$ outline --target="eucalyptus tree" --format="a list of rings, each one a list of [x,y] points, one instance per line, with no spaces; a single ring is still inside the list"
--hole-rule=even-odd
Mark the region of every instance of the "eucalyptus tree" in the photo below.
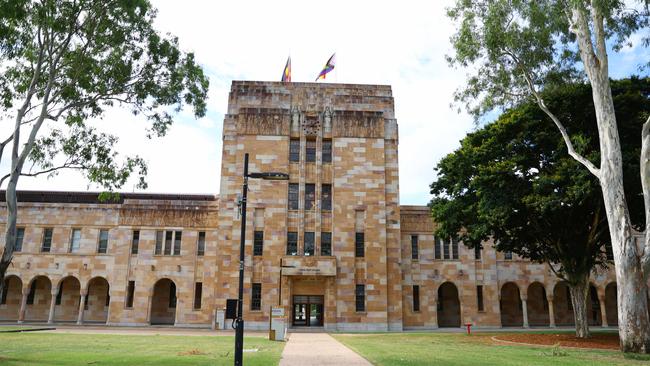
[[[192,54],[180,50],[177,38],[160,33],[152,26],[157,12],[147,0],[0,0],[0,129],[7,132],[0,140],[0,161],[10,168],[0,181],[6,184],[7,215],[4,247],[0,264],[0,290],[4,283],[4,275],[12,259],[16,238],[17,204],[16,189],[21,176],[53,175],[63,169],[80,170],[89,182],[101,186],[109,192],[121,187],[133,173],[137,176],[137,187],[145,188],[146,162],[138,156],[121,157],[116,150],[117,138],[110,133],[100,133],[91,121],[101,120],[109,108],[125,108],[147,121],[147,137],[163,136],[172,123],[174,113],[188,105],[197,117],[205,115],[208,80]],[[112,121],[99,121],[108,125]]]
[[[648,1],[638,1],[630,8],[623,0],[457,0],[454,6],[448,9],[448,15],[458,25],[451,39],[455,53],[447,58],[452,65],[468,68],[468,82],[456,92],[456,99],[477,117],[495,109],[511,107],[525,98],[533,98],[562,135],[568,154],[597,178],[602,192],[614,257],[618,289],[618,309],[621,350],[628,352],[650,353],[650,324],[647,301],[647,282],[650,271],[650,237],[646,228],[650,227],[650,116],[642,127],[642,149],[639,155],[641,180],[645,205],[645,223],[637,228],[632,223],[624,188],[622,151],[609,77],[609,52],[628,46],[640,34],[643,39],[641,47],[648,45]],[[599,138],[599,154],[598,161],[580,153],[565,126],[566,121],[547,106],[541,91],[551,85],[568,81],[586,80],[590,83]]]

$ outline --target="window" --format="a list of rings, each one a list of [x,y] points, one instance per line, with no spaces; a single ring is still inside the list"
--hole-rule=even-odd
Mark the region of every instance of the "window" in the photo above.
[[[129,280],[127,289],[126,306],[128,308],[132,308],[133,306],[134,299],[135,281],[130,281]]]
[[[107,253],[108,241],[108,230],[106,229],[100,229],[99,236],[99,238],[98,253],[103,254]]]
[[[193,309],[197,310],[201,309],[202,295],[202,282],[196,282],[195,285],[194,300]]]
[[[297,232],[288,232],[287,235],[287,249],[286,254],[289,255],[294,255],[292,256],[298,255],[298,237]]]
[[[306,162],[315,162],[316,160],[316,140],[307,140],[306,143]]]
[[[412,259],[416,260],[419,258],[418,237],[417,235],[413,235],[412,234],[411,239]]]
[[[310,210],[314,209],[315,199],[315,184],[305,184],[305,200],[304,209],[306,210]]]
[[[315,252],[315,233],[313,232],[305,232],[304,235],[304,255],[307,256],[313,256]]]
[[[355,257],[364,257],[365,255],[365,242],[364,233],[362,232],[357,232],[355,235]]]
[[[442,249],[441,247],[443,243],[441,242],[443,241],[437,238],[434,238],[434,258],[437,259],[441,259],[441,255]]]
[[[35,280],[31,283],[30,290],[27,297],[26,302],[27,305],[33,305],[34,303],[36,289],[37,281]]]
[[[606,256],[607,260],[611,261],[615,260],[614,259],[613,249],[611,243],[606,243],[605,246]]]
[[[457,238],[453,238],[451,239],[452,253],[452,259],[459,259],[459,243]]]
[[[478,284],[476,289],[477,291],[477,304],[478,310],[479,312],[484,311],[483,291],[483,286]]]
[[[290,142],[290,147],[289,158],[290,162],[299,162],[300,160],[300,140],[298,139],[291,139]]]
[[[131,254],[138,254],[139,246],[139,241],[140,231],[138,230],[134,230],[132,234]]]
[[[355,290],[355,308],[357,312],[364,312],[365,310],[365,285],[363,284],[357,284]]]
[[[176,290],[176,286],[174,282],[170,282],[169,302],[168,307],[171,308],[176,308],[177,301]]]
[[[51,248],[53,232],[53,228],[46,228],[44,229],[43,240],[41,250],[41,252],[50,252]]]
[[[162,254],[163,238],[163,231],[156,231],[155,254],[154,252],[155,255],[160,255]]]
[[[81,238],[81,229],[72,229],[72,233],[71,234],[69,252],[71,253],[75,253],[79,251]]]
[[[420,298],[419,285],[413,285],[413,311],[415,312],[419,312],[420,310]]]
[[[205,252],[205,245],[206,233],[203,231],[202,231],[198,233],[197,252],[197,256],[203,256]]]
[[[171,254],[171,250],[173,239],[173,231],[166,231],[165,234],[165,240],[163,254],[165,255],[169,255]]]
[[[448,259],[450,259],[450,256],[449,243],[444,241],[441,238],[441,240],[443,247],[443,253],[444,257],[443,258],[447,260]]]
[[[480,260],[481,258],[481,247],[482,246],[478,245],[476,247],[475,245],[474,252],[475,256],[475,260]]]
[[[331,211],[332,207],[332,188],[331,184],[324,184],[322,185],[321,196],[321,209],[325,211]]]
[[[261,310],[261,283],[253,283],[252,285],[251,306],[251,310],[255,311],[256,310]]]
[[[325,163],[331,163],[332,159],[332,141],[330,140],[326,139],[322,140],[322,162]]]
[[[263,241],[264,235],[263,231],[254,231],[253,255],[258,256],[264,255],[263,254]]]
[[[24,238],[24,234],[25,230],[24,228],[17,228],[16,231],[16,240],[14,250],[14,252],[21,252]]]
[[[182,231],[175,231],[174,240],[174,244],[173,255],[180,255],[181,253],[181,245],[182,235]]]
[[[288,188],[288,200],[289,210],[298,210],[299,208],[299,185],[296,183],[289,183]]]
[[[59,287],[55,300],[55,305],[61,305],[62,300],[63,288],[64,283],[62,282],[59,286]]]
[[[508,251],[504,253],[504,259],[507,260],[511,260],[513,259],[513,255],[512,252]]]
[[[332,235],[331,237],[331,232],[322,232],[321,235],[321,255],[324,256],[330,256],[332,255],[331,246],[331,241]]]

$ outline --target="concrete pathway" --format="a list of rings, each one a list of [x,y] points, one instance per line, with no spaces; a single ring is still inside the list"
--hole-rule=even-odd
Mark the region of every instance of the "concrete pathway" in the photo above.
[[[283,351],[280,362],[280,366],[312,366],[321,365],[325,366],[334,365],[338,366],[342,365],[349,366],[372,366],[369,362],[342,344],[326,333],[290,333],[288,341]]]

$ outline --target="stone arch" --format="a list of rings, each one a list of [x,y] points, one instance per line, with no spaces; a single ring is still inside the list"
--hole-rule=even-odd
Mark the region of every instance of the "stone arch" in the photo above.
[[[590,326],[602,326],[602,315],[600,306],[601,306],[599,298],[598,293],[597,287],[592,283],[590,283],[589,288],[589,292],[587,298],[587,311],[588,321]]]
[[[150,325],[159,324],[173,325],[175,322],[177,288],[175,282],[168,278],[160,278],[154,285],[152,291],[150,313]]]
[[[527,305],[529,324],[532,326],[550,326],[549,311],[549,305],[545,288],[543,284],[537,281],[529,284],[527,291]]]
[[[554,305],[554,312],[556,325],[561,326],[567,326],[574,325],[575,323],[573,311],[573,305],[571,301],[568,284],[564,281],[560,281],[555,284],[553,291]]]
[[[500,301],[501,323],[503,327],[523,326],[523,315],[522,304],[519,286],[514,282],[508,282],[502,285],[500,293]]]
[[[52,283],[49,277],[42,275],[36,275],[29,281],[27,289],[28,295],[25,310],[24,321],[32,321],[45,322],[48,320],[50,305],[52,298],[51,294],[52,290]]]
[[[86,295],[84,310],[84,315],[83,317],[85,322],[89,322],[106,323],[108,318],[109,305],[110,301],[110,285],[106,278],[99,276],[95,276],[88,283],[85,291]]]
[[[19,276],[15,275],[7,275],[4,280],[4,285],[2,293],[0,295],[1,300],[0,303],[0,320],[10,320],[14,321],[18,320],[22,296],[23,283]]]
[[[439,327],[460,327],[461,323],[460,304],[458,289],[454,283],[450,282],[445,282],[439,286],[437,292],[437,318]]]
[[[616,282],[610,282],[605,288],[605,305],[607,317],[607,322],[609,326],[617,326],[618,324],[617,294],[617,286]]]
[[[81,283],[78,278],[71,276],[67,276],[59,281],[55,291],[56,295],[55,298],[54,321],[61,322],[73,322],[77,320],[78,311],[81,297]]]

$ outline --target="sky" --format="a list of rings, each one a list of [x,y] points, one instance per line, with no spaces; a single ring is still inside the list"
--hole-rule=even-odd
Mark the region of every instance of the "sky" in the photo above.
[[[444,58],[451,50],[449,39],[455,28],[444,13],[451,1],[436,0],[422,1],[243,1],[151,0],[158,11],[156,26],[160,31],[178,36],[181,48],[194,53],[210,80],[207,116],[196,120],[188,109],[176,116],[175,122],[165,138],[144,139],[146,123],[123,109],[116,108],[107,112],[102,120],[94,122],[98,128],[115,133],[120,139],[118,145],[120,154],[139,154],[149,163],[147,192],[164,193],[219,193],[222,126],[231,80],[260,80],[279,81],[288,55],[292,60],[292,81],[312,82],[332,53],[336,52],[336,67],[326,81],[342,83],[387,84],[392,86],[399,132],[400,203],[422,205],[430,201],[429,185],[435,178],[434,167],[443,156],[454,151],[465,134],[476,128],[471,118],[451,107],[453,92],[466,80],[466,70],[449,68]],[[88,185],[82,175],[76,172],[64,172],[55,177],[20,178],[19,189],[60,190],[100,190]],[[620,54],[611,54],[610,73],[615,78],[634,74],[639,63],[650,58],[648,50],[637,46],[625,48]],[[130,182],[121,191],[132,192],[135,186]]]

